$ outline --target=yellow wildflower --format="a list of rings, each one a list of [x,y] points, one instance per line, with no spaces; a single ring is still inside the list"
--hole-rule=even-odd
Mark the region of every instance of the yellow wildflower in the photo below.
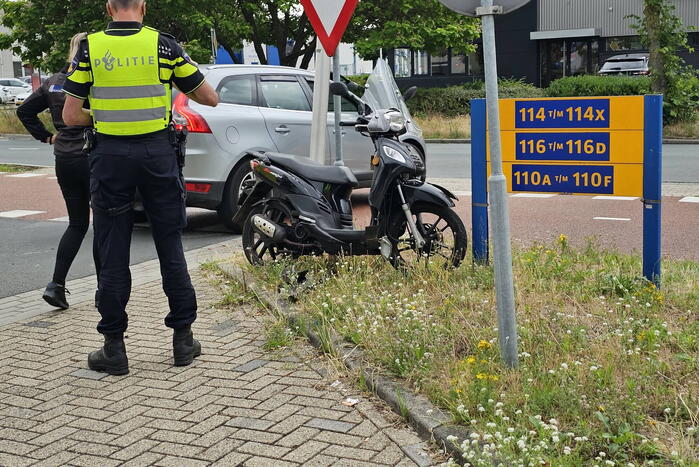
[[[488,375],[484,373],[478,373],[477,375],[476,373],[476,378],[479,379],[487,379],[488,377]]]
[[[492,348],[492,344],[489,342],[485,340],[480,340],[478,344],[478,348],[479,350],[488,349]]]
[[[472,364],[476,363],[476,358],[472,356],[471,356],[467,358],[466,361],[468,364]]]

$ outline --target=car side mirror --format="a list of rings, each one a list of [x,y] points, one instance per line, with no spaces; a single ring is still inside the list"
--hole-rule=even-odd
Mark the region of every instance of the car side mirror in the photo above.
[[[334,82],[330,84],[330,94],[338,96],[345,97],[349,96],[350,93],[348,88],[346,84],[342,82]]]
[[[417,86],[412,86],[414,87],[411,87],[404,93],[403,98],[406,102],[413,98],[416,95],[418,88]]]

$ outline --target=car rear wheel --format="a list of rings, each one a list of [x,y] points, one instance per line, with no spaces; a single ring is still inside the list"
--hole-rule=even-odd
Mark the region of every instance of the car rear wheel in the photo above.
[[[254,179],[254,175],[246,161],[241,164],[238,167],[229,178],[225,186],[222,202],[217,211],[221,222],[225,227],[235,233],[242,233],[242,226],[233,223],[233,218],[239,209],[238,201],[242,192],[243,183],[248,180]]]

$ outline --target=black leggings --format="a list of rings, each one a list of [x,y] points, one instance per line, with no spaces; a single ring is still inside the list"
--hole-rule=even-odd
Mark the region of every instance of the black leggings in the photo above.
[[[53,282],[64,285],[69,270],[79,250],[90,224],[90,173],[89,160],[87,156],[79,156],[73,157],[57,156],[55,171],[67,208],[69,219],[69,224],[59,243],[53,278]],[[93,243],[93,255],[98,277],[99,275],[99,262],[96,248]]]

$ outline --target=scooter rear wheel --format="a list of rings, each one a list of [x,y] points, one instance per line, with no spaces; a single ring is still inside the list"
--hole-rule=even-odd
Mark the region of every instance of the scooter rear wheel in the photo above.
[[[426,242],[423,248],[416,249],[414,239],[408,230],[405,215],[402,211],[395,214],[392,230],[390,236],[393,246],[391,257],[391,262],[395,268],[408,269],[424,264],[435,264],[446,269],[457,268],[463,260],[466,254],[468,240],[465,226],[456,212],[449,207],[426,203],[417,203],[411,207],[411,212],[418,229]]]
[[[255,214],[263,214],[270,220],[276,224],[288,226],[292,225],[292,217],[290,209],[282,202],[278,200],[270,200],[262,206],[252,210],[243,226],[242,237],[242,242],[244,253],[249,262],[254,265],[263,265],[285,257],[294,256],[292,252],[285,248],[283,244],[278,244],[255,229],[252,224],[251,219]]]

